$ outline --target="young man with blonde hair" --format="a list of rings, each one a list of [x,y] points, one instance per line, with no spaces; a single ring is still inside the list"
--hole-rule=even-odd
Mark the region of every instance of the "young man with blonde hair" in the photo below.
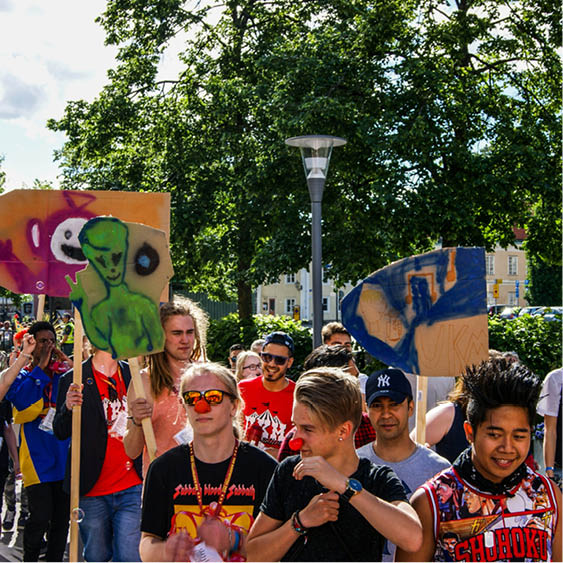
[[[389,468],[372,464],[369,460],[357,458],[353,437],[361,418],[361,396],[356,379],[337,368],[317,368],[302,375],[296,384],[293,415],[296,432],[293,445],[301,454],[285,459],[276,469],[261,507],[259,515],[249,535],[247,549],[249,561],[297,560],[302,561],[380,561],[384,538],[388,538],[405,549],[414,551],[422,544],[422,530],[416,514],[406,500],[405,492],[398,478]]]
[[[173,448],[156,459],[150,466],[145,485],[142,516],[140,553],[143,561],[243,560],[246,550],[246,536],[254,520],[276,464],[270,456],[250,444],[239,441],[240,431],[239,427],[241,400],[234,375],[226,367],[212,363],[192,364],[186,371],[181,383],[181,395],[193,433],[193,442]],[[205,543],[205,548],[198,543],[198,539]]]
[[[179,397],[180,378],[183,371],[189,364],[205,359],[206,334],[208,323],[207,316],[199,306],[187,298],[175,296],[173,300],[160,306],[160,318],[165,334],[165,346],[162,352],[149,356],[149,367],[141,373],[146,398],[137,398],[133,385],[129,386],[127,399],[129,411],[129,417],[124,442],[126,452],[133,460],[143,452],[143,473],[145,476],[149,463],[142,426],[142,418],[151,417],[156,440],[157,456],[174,447],[189,440],[191,435],[190,430],[186,426],[187,418]]]

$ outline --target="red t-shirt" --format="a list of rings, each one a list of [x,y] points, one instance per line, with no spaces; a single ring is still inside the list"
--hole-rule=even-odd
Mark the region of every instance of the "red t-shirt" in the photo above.
[[[245,404],[244,411],[245,438],[250,441],[249,431],[254,424],[254,429],[259,425],[262,430],[259,446],[278,449],[285,435],[291,426],[291,420],[295,383],[289,379],[288,385],[281,391],[275,392],[264,389],[261,376],[256,378],[243,380],[239,383],[240,392]]]
[[[94,376],[102,402],[102,406],[105,414],[108,427],[108,435],[105,459],[99,476],[94,487],[84,496],[100,496],[118,492],[142,483],[133,465],[133,461],[126,455],[123,443],[123,436],[119,437],[111,431],[121,412],[127,413],[127,402],[126,387],[119,369],[112,375],[113,382],[104,375],[92,367]],[[109,393],[110,385],[115,391],[115,396],[112,391],[112,401]],[[86,443],[81,447],[87,447]]]

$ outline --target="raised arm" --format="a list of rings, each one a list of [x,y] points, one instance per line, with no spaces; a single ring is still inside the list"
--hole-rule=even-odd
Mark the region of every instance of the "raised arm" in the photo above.
[[[29,334],[25,334],[23,340],[22,351],[11,365],[0,373],[0,400],[4,398],[17,376],[23,368],[31,362],[32,358],[32,354],[35,348],[36,344],[35,338]]]

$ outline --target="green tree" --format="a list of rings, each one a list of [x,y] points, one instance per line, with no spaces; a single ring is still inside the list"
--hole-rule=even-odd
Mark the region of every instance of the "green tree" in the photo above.
[[[393,260],[431,248],[441,236],[444,245],[507,245],[513,242],[513,224],[529,227],[531,239],[542,241],[547,229],[536,228],[540,218],[551,226],[549,245],[561,226],[553,212],[560,196],[560,64],[557,52],[560,7],[554,1],[502,3],[496,0],[376,2],[365,0],[230,0],[215,8],[205,2],[110,0],[101,19],[110,44],[119,45],[118,68],[109,72],[110,81],[94,102],[70,102],[61,120],[49,122],[52,129],[64,131],[69,139],[58,155],[64,166],[65,186],[74,188],[160,190],[172,192],[171,246],[177,278],[188,281],[193,291],[203,290],[221,299],[236,293],[242,320],[250,317],[252,287],[307,265],[310,259],[309,200],[296,150],[284,147],[283,139],[299,134],[326,133],[347,137],[348,144],[334,153],[323,205],[323,258],[337,282],[358,279]],[[184,41],[177,58],[183,66],[177,77],[162,77],[157,69],[168,43]]]

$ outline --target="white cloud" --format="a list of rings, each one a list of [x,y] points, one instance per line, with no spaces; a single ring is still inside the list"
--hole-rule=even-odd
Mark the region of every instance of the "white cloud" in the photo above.
[[[106,0],[89,0],[83,3],[72,0],[0,0],[0,11],[2,15],[2,32],[0,36],[0,153],[5,156],[3,167],[8,177],[8,187],[20,187],[21,181],[31,187],[35,178],[54,180],[58,169],[52,162],[52,151],[61,147],[64,138],[46,129],[47,119],[61,117],[68,101],[82,99],[92,101],[107,81],[106,71],[115,65],[115,49],[104,46],[105,32],[94,20],[105,10]],[[31,154],[37,155],[33,160],[28,159]]]

